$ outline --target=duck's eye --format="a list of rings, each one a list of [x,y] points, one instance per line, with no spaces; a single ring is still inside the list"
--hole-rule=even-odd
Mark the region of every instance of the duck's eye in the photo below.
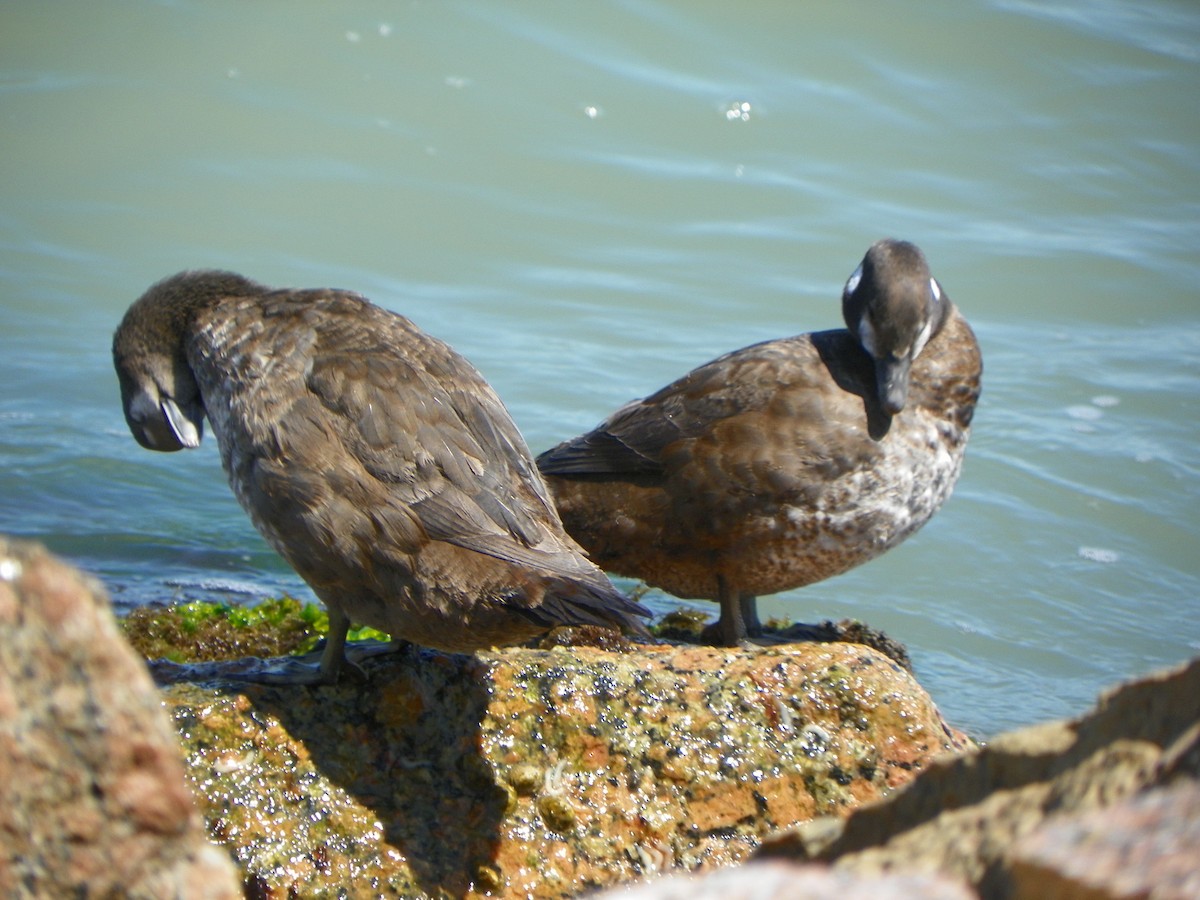
[[[846,282],[844,290],[844,296],[850,296],[855,292],[862,278],[862,267],[861,262]]]
[[[940,301],[942,297],[941,290],[935,279],[931,278],[930,283],[931,295],[934,302]]]

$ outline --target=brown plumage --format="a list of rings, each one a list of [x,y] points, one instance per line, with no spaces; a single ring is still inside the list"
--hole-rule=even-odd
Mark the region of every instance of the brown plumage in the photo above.
[[[642,579],[680,597],[715,600],[721,604],[720,639],[730,646],[759,631],[755,597],[820,581],[866,561],[902,541],[927,521],[949,495],[958,476],[980,387],[981,354],[971,329],[931,275],[922,252],[913,244],[887,239],[872,245],[843,292],[843,314],[847,328],[758,343],[713,360],[646,398],[622,407],[594,430],[543,453],[538,459],[568,531],[605,570]]]
[[[429,647],[462,652],[522,642],[559,624],[597,624],[641,630],[636,618],[648,612],[619,593],[565,533],[527,448],[503,404],[475,368],[449,346],[356,294],[335,290],[272,290],[230,272],[183,272],[151,287],[129,310],[114,337],[113,351],[127,423],[140,445],[164,452],[198,446],[207,415],[233,490],[260,532],[308,583],[330,611],[330,637],[316,681],[336,678],[350,620]]]

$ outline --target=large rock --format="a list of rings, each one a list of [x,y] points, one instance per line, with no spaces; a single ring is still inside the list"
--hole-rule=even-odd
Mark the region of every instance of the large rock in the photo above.
[[[906,782],[935,755],[961,745],[910,673],[876,651],[852,643],[789,645],[757,652],[672,646],[610,652],[593,648],[511,649],[467,658],[415,650],[365,661],[369,684],[311,688],[179,683],[165,689],[165,698],[187,753],[187,771],[213,835],[238,857],[254,893],[265,896],[354,896],[488,893],[499,896],[559,897],[677,867],[712,868],[745,860],[766,833],[823,814],[842,815]]]
[[[1002,735],[983,748],[934,762],[905,788],[883,802],[863,807],[844,819],[818,819],[768,840],[762,856],[829,863],[838,871],[861,874],[938,872],[966,880],[985,898],[1198,897],[1196,872],[1200,851],[1196,778],[1200,771],[1200,663],[1199,659],[1183,667],[1128,684],[1102,697],[1095,711],[1079,719],[1036,726]]]
[[[1011,896],[1021,898],[1088,898],[1092,900],[1112,900],[1142,898],[1193,900],[1200,897],[1200,783],[1194,780],[1182,780],[1167,787],[1155,788],[1101,809],[1050,816],[1045,823],[1016,843],[1011,852]]]
[[[230,898],[243,896],[229,855],[210,844],[186,783],[177,738],[167,724],[156,687],[119,632],[102,589],[40,548],[0,537],[0,897],[39,897]]]
[[[975,900],[976,894],[962,882],[936,874],[858,875],[816,865],[792,865],[777,861],[760,861],[707,874],[678,874],[620,887],[592,896],[591,900],[767,900]]]

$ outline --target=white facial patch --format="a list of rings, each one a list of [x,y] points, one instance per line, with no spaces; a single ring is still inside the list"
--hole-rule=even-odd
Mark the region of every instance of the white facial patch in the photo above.
[[[132,396],[128,406],[129,417],[135,422],[143,423],[161,414],[159,401],[144,388],[140,388]]]
[[[931,336],[933,322],[928,320],[919,334],[914,344],[911,358],[916,359],[924,348]]]
[[[862,278],[862,265],[860,263],[848,280],[844,288],[844,296],[850,296],[855,292]]]
[[[193,449],[200,445],[200,433],[196,427],[172,399],[167,398],[162,401],[161,408],[164,417],[176,439],[182,446]]]
[[[876,356],[875,345],[875,334],[872,324],[865,315],[859,322],[858,331],[858,337],[861,345],[872,357]]]

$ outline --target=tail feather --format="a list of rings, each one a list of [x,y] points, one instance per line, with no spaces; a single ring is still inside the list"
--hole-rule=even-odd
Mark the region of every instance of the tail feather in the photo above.
[[[535,607],[523,607],[522,613],[537,624],[548,629],[565,625],[596,625],[618,629],[641,636],[648,636],[648,632],[640,617],[651,617],[651,611],[619,591],[605,579],[598,584],[576,581],[557,581],[548,591],[542,602]]]

